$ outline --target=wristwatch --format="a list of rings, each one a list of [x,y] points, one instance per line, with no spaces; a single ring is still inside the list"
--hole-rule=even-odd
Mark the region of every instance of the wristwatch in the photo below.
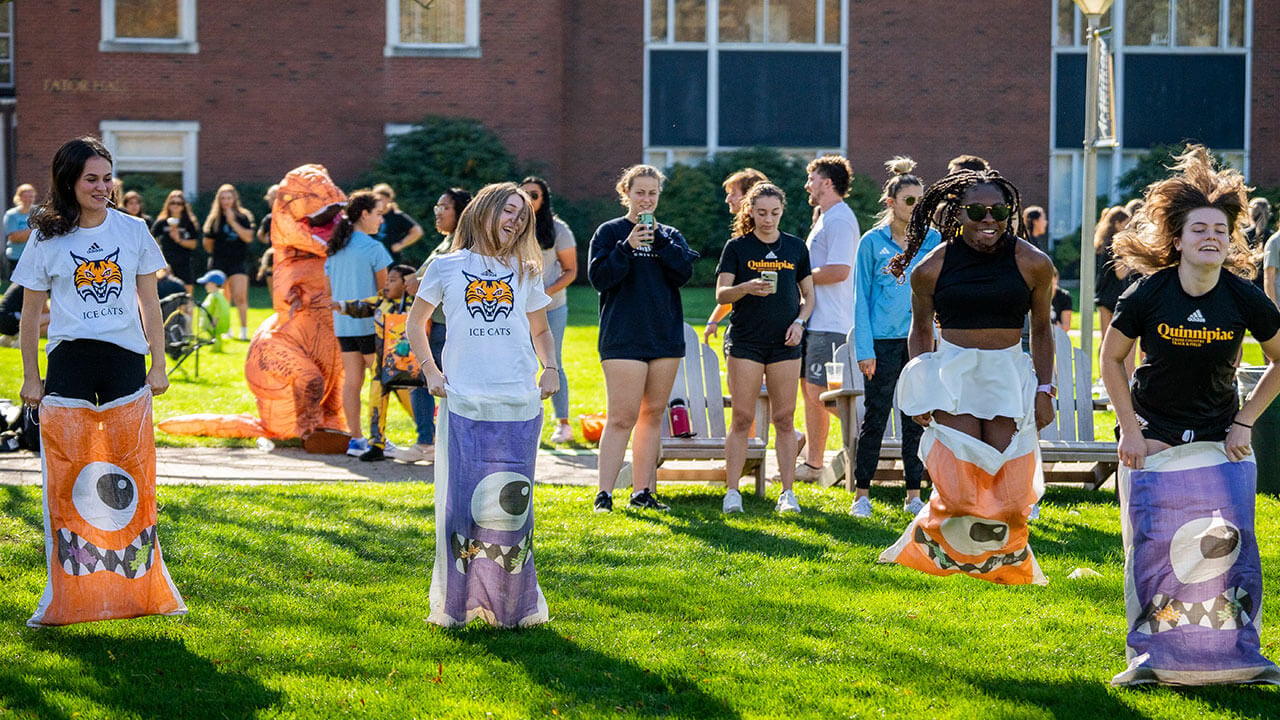
[[[1058,398],[1058,392],[1056,386],[1052,384],[1043,384],[1037,386],[1036,391],[1038,393],[1046,393],[1052,398]]]

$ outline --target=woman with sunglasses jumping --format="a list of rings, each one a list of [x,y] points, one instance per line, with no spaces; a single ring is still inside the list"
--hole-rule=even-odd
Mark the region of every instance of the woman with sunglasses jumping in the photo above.
[[[877,468],[884,432],[893,408],[894,392],[903,367],[909,359],[907,340],[911,317],[911,288],[888,272],[889,261],[907,247],[906,231],[915,205],[923,195],[923,182],[913,173],[916,163],[910,157],[895,157],[884,164],[891,174],[883,187],[880,199],[885,208],[877,216],[875,226],[864,235],[858,246],[855,266],[854,311],[855,359],[865,379],[865,416],[860,428],[853,474],[856,488],[851,514],[857,517],[870,517],[872,513],[868,490]],[[902,454],[906,487],[904,509],[913,516],[921,509],[920,490],[924,467],[916,454],[923,429],[903,414],[901,426],[903,439]],[[911,269],[941,242],[941,237],[937,230],[929,228]]]
[[[1020,194],[1014,185],[994,171],[964,171],[946,176],[925,190],[906,227],[907,249],[892,260],[888,270],[901,279],[929,236],[930,219],[941,204],[941,243],[911,271],[912,320],[908,338],[909,361],[897,385],[899,409],[925,427],[920,452],[935,488],[930,500],[895,546],[880,557],[935,574],[962,572],[998,583],[1045,582],[1026,543],[1026,522],[1043,489],[1037,432],[1053,420],[1053,343],[1050,323],[1053,271],[1051,259],[1022,237]],[[1021,329],[1030,311],[1031,358],[1021,351]],[[942,331],[935,344],[935,316]]]

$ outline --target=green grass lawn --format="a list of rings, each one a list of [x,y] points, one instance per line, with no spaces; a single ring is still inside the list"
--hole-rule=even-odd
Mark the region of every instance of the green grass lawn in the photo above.
[[[159,523],[166,562],[190,609],[190,615],[33,630],[24,626],[44,586],[39,488],[0,487],[0,717],[29,718],[525,718],[529,717],[828,718],[1275,718],[1280,695],[1273,687],[1113,690],[1107,680],[1122,668],[1124,626],[1118,513],[1113,494],[1054,488],[1030,539],[1051,584],[1046,587],[1003,587],[959,577],[937,578],[873,561],[907,523],[906,515],[879,502],[873,520],[853,520],[842,491],[799,488],[804,514],[782,519],[767,502],[748,496],[745,515],[722,518],[718,490],[691,486],[673,489],[670,514],[587,513],[590,489],[540,486],[536,494],[538,568],[553,620],[537,629],[501,632],[478,626],[448,632],[425,623],[434,538],[432,488],[416,484],[268,487],[162,487]],[[1258,527],[1265,587],[1280,588],[1277,524],[1266,520]],[[1276,603],[1264,611],[1264,653],[1276,658]],[[1100,579],[1067,580],[1076,566],[1097,569]],[[1258,517],[1273,518],[1280,502],[1262,497]],[[884,490],[876,498],[900,507],[901,491]]]

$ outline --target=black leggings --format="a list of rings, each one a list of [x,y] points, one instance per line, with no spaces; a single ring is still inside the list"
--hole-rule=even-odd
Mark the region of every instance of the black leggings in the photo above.
[[[61,341],[49,352],[45,385],[46,394],[85,400],[100,405],[136,392],[145,384],[146,376],[145,357],[109,342],[85,339]]]

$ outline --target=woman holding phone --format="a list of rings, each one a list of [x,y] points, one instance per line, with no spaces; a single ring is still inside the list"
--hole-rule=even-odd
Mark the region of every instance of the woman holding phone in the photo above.
[[[612,512],[611,490],[615,486],[628,443],[634,431],[631,507],[660,510],[669,509],[654,495],[662,422],[680,360],[684,356],[683,313],[679,289],[692,275],[692,261],[698,257],[676,228],[656,223],[654,218],[665,177],[657,168],[647,165],[636,165],[625,170],[615,187],[628,214],[600,225],[590,241],[588,279],[600,294],[599,350],[606,383],[607,420],[600,442],[599,489],[593,505],[596,512]]]

